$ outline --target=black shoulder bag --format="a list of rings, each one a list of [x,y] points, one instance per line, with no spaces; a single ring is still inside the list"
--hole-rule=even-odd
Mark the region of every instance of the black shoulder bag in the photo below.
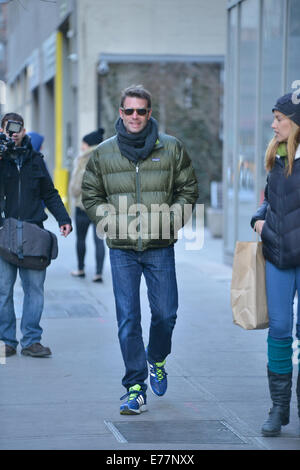
[[[35,224],[30,223],[13,218],[4,218],[4,207],[5,203],[4,196],[4,183],[2,177],[0,192],[0,256],[6,261],[17,266],[29,269],[43,270],[50,265],[52,259],[55,259],[58,255],[58,244],[56,235],[49,231],[41,228]]]

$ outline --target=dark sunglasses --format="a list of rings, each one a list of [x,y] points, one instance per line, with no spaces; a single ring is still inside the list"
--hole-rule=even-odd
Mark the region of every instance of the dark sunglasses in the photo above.
[[[149,111],[149,109],[141,108],[121,108],[122,112],[124,112],[124,114],[128,116],[131,115],[136,111],[139,116],[145,116]]]

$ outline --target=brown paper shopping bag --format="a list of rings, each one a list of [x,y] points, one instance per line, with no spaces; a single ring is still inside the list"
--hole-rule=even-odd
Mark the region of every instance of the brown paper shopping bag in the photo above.
[[[231,304],[233,315],[233,322],[243,328],[248,330],[255,329],[263,329],[268,327],[268,317],[265,282],[265,260],[262,251],[262,242],[236,242],[232,274],[231,293]]]

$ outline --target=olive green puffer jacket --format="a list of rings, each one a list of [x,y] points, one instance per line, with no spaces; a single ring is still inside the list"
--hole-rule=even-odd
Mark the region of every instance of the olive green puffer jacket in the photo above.
[[[86,211],[91,220],[97,225],[97,234],[106,233],[109,248],[131,249],[141,251],[150,248],[167,247],[176,241],[177,232],[186,221],[187,210],[184,210],[184,204],[188,210],[195,204],[198,194],[197,181],[190,159],[181,143],[174,137],[164,134],[159,134],[159,139],[150,155],[136,164],[125,157],[120,152],[116,136],[105,141],[96,148],[90,158],[83,177],[82,188],[82,200]]]

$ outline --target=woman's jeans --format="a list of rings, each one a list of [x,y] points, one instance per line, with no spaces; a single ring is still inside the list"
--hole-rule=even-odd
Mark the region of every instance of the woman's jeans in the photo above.
[[[292,351],[294,315],[293,306],[296,290],[298,293],[298,305],[296,329],[296,337],[300,340],[300,301],[299,297],[300,289],[300,267],[285,269],[280,269],[268,261],[266,261],[266,286],[268,309],[269,322],[268,345],[268,366],[271,371],[277,373],[288,373],[292,371]]]
[[[149,249],[142,252],[131,250],[110,249],[110,257],[118,326],[120,345],[126,371],[122,383],[127,389],[131,386],[138,384],[145,388],[144,382],[148,377],[147,359],[152,362],[162,362],[171,351],[171,339],[176,320],[178,304],[178,297],[175,267],[174,246],[165,248]],[[142,336],[140,295],[140,285],[142,273],[145,278],[151,313],[151,320],[148,346],[146,355]]]
[[[275,339],[288,339],[293,337],[293,322],[294,318],[293,307],[294,299],[296,291],[300,294],[300,267],[285,269],[280,269],[268,261],[266,261],[266,286],[268,307],[269,323],[269,335]],[[299,340],[300,338],[300,299],[298,299],[298,306],[296,330],[296,335]]]
[[[46,270],[36,270],[21,268],[8,263],[0,257],[0,340],[16,349],[18,343],[16,336],[16,320],[13,297],[13,292],[18,270],[21,280],[24,293],[23,308],[21,323],[20,327],[22,335],[21,344],[22,348],[27,347],[34,343],[41,341],[42,329],[40,326],[40,321],[43,310],[44,302],[44,283],[46,275]]]
[[[76,228],[76,234],[77,238],[76,242],[76,246],[78,265],[78,270],[84,270],[84,260],[86,252],[86,238],[88,229],[91,223],[93,226],[93,234],[95,245],[96,267],[96,274],[101,275],[102,273],[105,254],[104,241],[97,236],[95,223],[94,225],[86,214],[83,210],[76,206],[75,216]]]

